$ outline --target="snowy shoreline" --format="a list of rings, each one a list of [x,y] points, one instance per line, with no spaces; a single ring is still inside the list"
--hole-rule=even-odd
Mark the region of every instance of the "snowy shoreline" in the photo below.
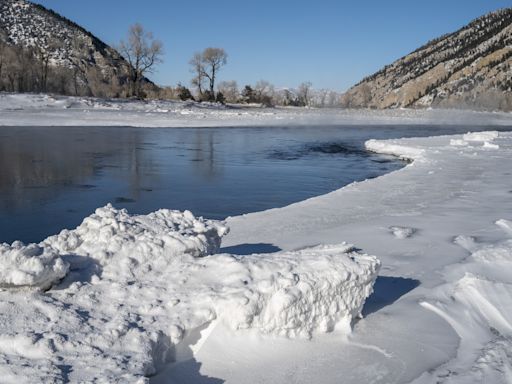
[[[267,243],[285,249],[300,248],[314,240],[320,242],[342,238],[381,258],[383,265],[381,276],[387,276],[392,284],[386,283],[382,289],[406,287],[394,300],[386,299],[387,292],[379,292],[379,279],[375,288],[377,305],[386,304],[385,310],[372,313],[356,325],[351,336],[353,342],[386,351],[391,357],[378,368],[386,374],[375,373],[376,382],[410,382],[417,378],[416,383],[445,382],[508,382],[512,368],[510,363],[512,311],[510,299],[512,291],[511,278],[504,272],[512,263],[512,234],[510,194],[512,187],[508,165],[512,157],[512,133],[485,132],[472,134],[380,141],[370,140],[366,145],[369,150],[415,160],[406,167],[373,180],[352,184],[337,191],[283,208],[228,219],[232,232],[226,240],[227,245],[239,243]],[[333,359],[341,372],[351,371],[355,366]],[[223,370],[208,365],[204,370],[209,375],[221,374]],[[373,365],[370,355],[359,360],[359,364]],[[393,371],[393,360],[399,360],[404,370]],[[324,382],[336,382],[334,369]],[[198,360],[208,363],[207,351]],[[438,323],[431,313],[448,323]],[[367,375],[346,382],[359,382]],[[431,314],[418,310],[418,306],[427,309]],[[413,351],[415,345],[423,350]],[[381,322],[388,325],[382,330]],[[425,351],[427,345],[434,350]],[[440,355],[439,348],[447,352]]]
[[[512,262],[511,180],[512,132],[489,132],[472,134],[366,142],[367,149],[414,160],[406,167],[375,179],[353,183],[341,189],[282,208],[228,218],[226,224],[202,221],[189,214],[164,210],[145,216],[130,216],[111,207],[101,208],[77,230],[64,232],[26,250],[21,244],[0,248],[11,268],[19,260],[40,273],[32,279],[14,270],[0,277],[3,288],[0,292],[0,374],[9,383],[24,377],[28,383],[77,381],[159,383],[197,382],[261,383],[321,383],[402,382],[428,383],[507,382],[512,376],[512,279],[508,272]],[[282,251],[251,256],[219,255],[200,257],[219,249],[221,236],[223,247],[269,246]],[[246,328],[269,334],[308,337],[315,332],[314,340],[259,339],[240,330]],[[12,284],[48,286],[48,278],[57,280],[68,274],[62,283],[46,293],[21,288],[13,290]],[[19,125],[51,120],[55,116],[43,109],[18,121]],[[386,121],[411,123],[409,111],[393,111],[395,117]],[[22,106],[20,111],[2,112],[1,125],[7,125],[15,115],[24,116]],[[488,124],[512,125],[510,115],[501,115]],[[67,109],[59,117],[73,125],[77,112]],[[209,123],[222,125],[231,118],[213,116]],[[326,339],[315,331],[332,331],[338,323],[338,331]],[[43,266],[30,263],[30,258],[44,256]],[[133,112],[141,124],[145,121],[146,112]],[[354,121],[373,121],[365,113]],[[268,115],[253,124],[269,124]],[[362,310],[365,317],[349,326]],[[286,121],[312,121],[301,116]],[[228,314],[219,325],[216,320],[223,313]],[[374,293],[361,308],[374,284]],[[114,114],[98,124],[115,120]],[[363,250],[357,251],[344,240]]]
[[[463,110],[427,109],[366,110],[301,108],[293,107],[264,108],[240,105],[232,106],[222,106],[217,104],[173,101],[151,101],[145,102],[129,100],[104,100],[100,99],[39,94],[16,94],[0,93],[0,126],[104,126],[162,128],[238,127],[251,126],[251,127],[309,125],[365,125],[369,124],[382,125],[402,124],[421,125],[509,125],[512,117],[512,113]]]

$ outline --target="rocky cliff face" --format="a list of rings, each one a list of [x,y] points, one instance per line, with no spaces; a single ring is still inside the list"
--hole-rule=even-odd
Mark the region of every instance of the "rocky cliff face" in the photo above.
[[[347,91],[342,98],[342,104],[347,107],[391,108],[408,107],[449,107],[512,110],[512,8],[507,8],[486,15],[475,20],[458,31],[438,38],[365,79]]]

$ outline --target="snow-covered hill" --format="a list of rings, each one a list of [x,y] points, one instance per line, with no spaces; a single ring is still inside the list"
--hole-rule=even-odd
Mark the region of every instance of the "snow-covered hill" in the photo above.
[[[400,107],[426,107],[430,106],[483,108],[497,110],[512,110],[512,7],[484,15],[457,31],[434,40],[376,73],[364,79],[348,91],[343,98],[344,105],[354,107],[389,108]]]
[[[49,55],[51,65],[72,68],[78,61],[89,67],[97,67],[103,74],[120,75],[127,68],[128,64],[118,52],[78,25],[62,16],[40,5],[24,0],[0,0],[0,41],[12,46],[29,47],[42,51],[42,55]]]

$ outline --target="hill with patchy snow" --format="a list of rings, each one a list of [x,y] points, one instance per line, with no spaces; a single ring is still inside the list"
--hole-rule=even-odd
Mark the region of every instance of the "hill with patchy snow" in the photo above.
[[[64,17],[40,5],[24,0],[0,0],[0,42],[12,47],[29,49],[35,52],[35,56],[42,61],[48,61],[51,66],[71,69],[73,68],[84,72],[93,69],[104,76],[117,77],[122,81],[129,65],[117,51],[80,26]]]
[[[344,107],[392,108],[407,107],[455,107],[479,108],[511,111],[512,105],[512,8],[506,8],[481,17],[455,32],[436,39],[363,80],[347,91],[343,98]]]

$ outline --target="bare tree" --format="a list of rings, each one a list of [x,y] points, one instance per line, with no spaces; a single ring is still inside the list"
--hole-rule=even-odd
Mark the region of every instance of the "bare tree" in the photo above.
[[[275,104],[274,95],[275,97],[275,87],[269,82],[265,80],[259,80],[255,85],[254,89],[256,98],[258,102],[266,106],[271,106]]]
[[[4,71],[5,65],[7,61],[7,46],[4,42],[0,40],[0,91],[3,91],[5,86],[4,83]]]
[[[302,106],[309,106],[310,104],[310,93],[312,85],[312,83],[310,82],[304,82],[299,85],[298,90],[298,97],[299,101]]]
[[[327,106],[332,107],[339,106],[341,103],[341,99],[340,101],[341,95],[334,91],[331,91],[328,93]]]
[[[205,76],[209,81],[210,91],[213,96],[214,94],[215,80],[218,72],[223,66],[227,64],[227,53],[221,48],[206,48],[203,52],[203,62],[205,66]]]
[[[193,84],[198,87],[201,97],[203,80],[208,82],[209,92],[208,98],[211,100],[215,100],[215,83],[218,72],[223,66],[227,64],[227,54],[223,48],[214,48],[210,47],[205,49],[202,53],[195,53],[193,57],[190,61],[191,71],[196,75],[192,81]]]
[[[240,95],[237,82],[234,80],[230,81],[224,81],[219,83],[217,87],[218,91],[222,93],[224,96],[227,102],[231,103],[235,103],[239,101]]]
[[[128,62],[130,66],[129,71],[129,76],[132,88],[131,92],[133,96],[142,97],[141,83],[147,73],[151,73],[154,69],[155,65],[162,62],[163,46],[161,42],[154,39],[152,33],[145,31],[142,25],[137,23],[131,26],[128,33],[127,41],[121,41],[118,48],[119,51]]]
[[[73,74],[73,82],[74,94],[77,95],[81,94],[80,90],[84,87],[88,96],[92,95],[92,92],[90,88],[87,73],[90,58],[89,55],[89,48],[86,40],[78,34],[75,34],[68,49],[69,49],[68,57],[71,63]]]
[[[34,59],[33,47],[14,46],[14,55],[13,66],[11,72],[13,74],[16,84],[17,92],[25,92],[33,90],[36,79],[36,75]]]
[[[191,72],[195,75],[191,81],[192,85],[196,87],[198,91],[200,97],[203,93],[203,89],[202,89],[204,81],[205,76],[204,75],[204,67],[202,57],[202,53],[196,52],[193,56],[189,63],[191,67]]]
[[[49,76],[51,69],[52,53],[56,51],[62,47],[62,43],[56,40],[52,40],[45,46],[41,46],[35,45],[33,53],[38,68],[38,72],[39,90],[43,92],[48,92],[48,82]]]

